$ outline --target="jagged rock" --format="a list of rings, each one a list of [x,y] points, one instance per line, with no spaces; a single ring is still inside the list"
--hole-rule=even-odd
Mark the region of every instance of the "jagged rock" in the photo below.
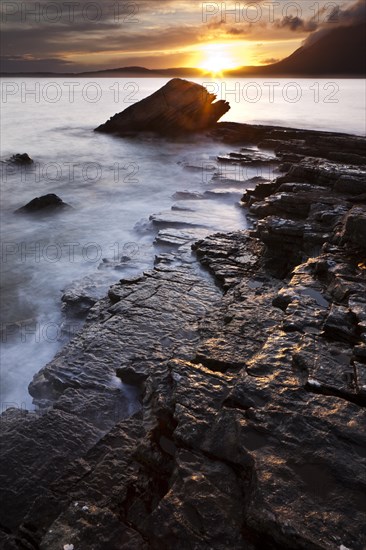
[[[216,96],[208,91],[203,86],[175,77],[159,90],[148,97],[129,107],[120,113],[115,115],[104,124],[98,127],[95,131],[121,135],[139,132],[152,132],[165,135],[190,133],[203,131],[215,125],[218,120],[230,109],[229,103],[223,100],[216,101]]]
[[[36,198],[32,200],[24,206],[20,208],[15,211],[17,213],[28,213],[47,212],[69,208],[71,208],[69,204],[64,203],[61,198],[54,194],[48,194]]]

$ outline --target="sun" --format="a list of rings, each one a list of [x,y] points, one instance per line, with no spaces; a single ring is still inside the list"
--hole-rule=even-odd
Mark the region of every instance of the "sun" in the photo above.
[[[225,51],[225,45],[220,45],[216,44],[214,45],[209,45],[204,48],[204,53],[203,58],[199,65],[199,68],[206,72],[210,73],[213,75],[220,75],[226,70],[234,69],[237,65],[232,57],[228,51]]]

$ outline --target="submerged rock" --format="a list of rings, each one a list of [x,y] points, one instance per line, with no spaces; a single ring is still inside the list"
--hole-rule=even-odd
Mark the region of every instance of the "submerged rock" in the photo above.
[[[216,101],[216,95],[208,92],[206,88],[198,84],[175,77],[155,93],[110,118],[107,122],[99,126],[95,131],[122,135],[138,132],[152,132],[164,135],[178,135],[205,130],[213,127],[216,123],[230,108],[229,103],[223,100]]]
[[[36,197],[24,206],[16,210],[15,213],[33,213],[41,211],[50,211],[68,208],[71,208],[71,206],[63,202],[62,199],[55,194],[47,194],[40,197]]]
[[[15,154],[7,161],[13,164],[22,165],[29,165],[34,163],[33,159],[26,153],[22,153],[24,154]]]

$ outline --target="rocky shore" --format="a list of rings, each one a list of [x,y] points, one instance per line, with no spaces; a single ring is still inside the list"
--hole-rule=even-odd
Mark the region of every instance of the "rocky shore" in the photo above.
[[[199,238],[202,228],[197,220],[189,228],[172,216],[151,218],[157,230],[155,267],[139,276],[118,281],[103,300],[92,301],[83,330],[33,379],[29,389],[38,408],[37,413],[10,409],[1,416],[1,457],[2,487],[0,541],[3,549],[78,550],[177,550],[363,550],[366,544],[365,519],[366,452],[365,419],[366,391],[366,140],[358,137],[290,129],[222,123],[210,132],[212,138],[228,143],[228,155],[219,161],[236,166],[267,162],[266,154],[276,158],[278,177],[270,181],[261,180],[245,192],[241,202],[252,222],[251,229]]]

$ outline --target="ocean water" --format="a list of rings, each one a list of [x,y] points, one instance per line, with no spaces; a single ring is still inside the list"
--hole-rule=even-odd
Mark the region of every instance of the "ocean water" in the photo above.
[[[1,409],[13,406],[32,408],[27,388],[33,376],[80,327],[65,319],[61,312],[61,297],[64,289],[88,276],[102,297],[110,285],[122,276],[151,267],[156,253],[152,245],[156,232],[149,221],[149,215],[170,209],[177,201],[173,196],[176,191],[220,191],[220,182],[211,179],[215,173],[232,178],[231,195],[211,201],[196,201],[199,216],[204,220],[207,233],[246,228],[245,212],[238,206],[241,189],[245,187],[245,181],[255,176],[272,177],[253,168],[244,173],[226,174],[216,160],[217,155],[229,152],[227,146],[204,139],[167,140],[154,138],[122,139],[92,132],[94,128],[116,113],[160,88],[169,79],[54,79],[8,79],[1,82],[1,161],[8,159],[12,154],[27,152],[36,162],[28,168],[16,168],[6,163],[1,163],[1,292]],[[308,80],[202,80],[220,99],[230,100],[232,108],[223,120],[271,124],[364,134],[365,83],[361,80],[316,81]],[[54,192],[73,208],[53,215],[28,217],[13,212],[35,197]]]

